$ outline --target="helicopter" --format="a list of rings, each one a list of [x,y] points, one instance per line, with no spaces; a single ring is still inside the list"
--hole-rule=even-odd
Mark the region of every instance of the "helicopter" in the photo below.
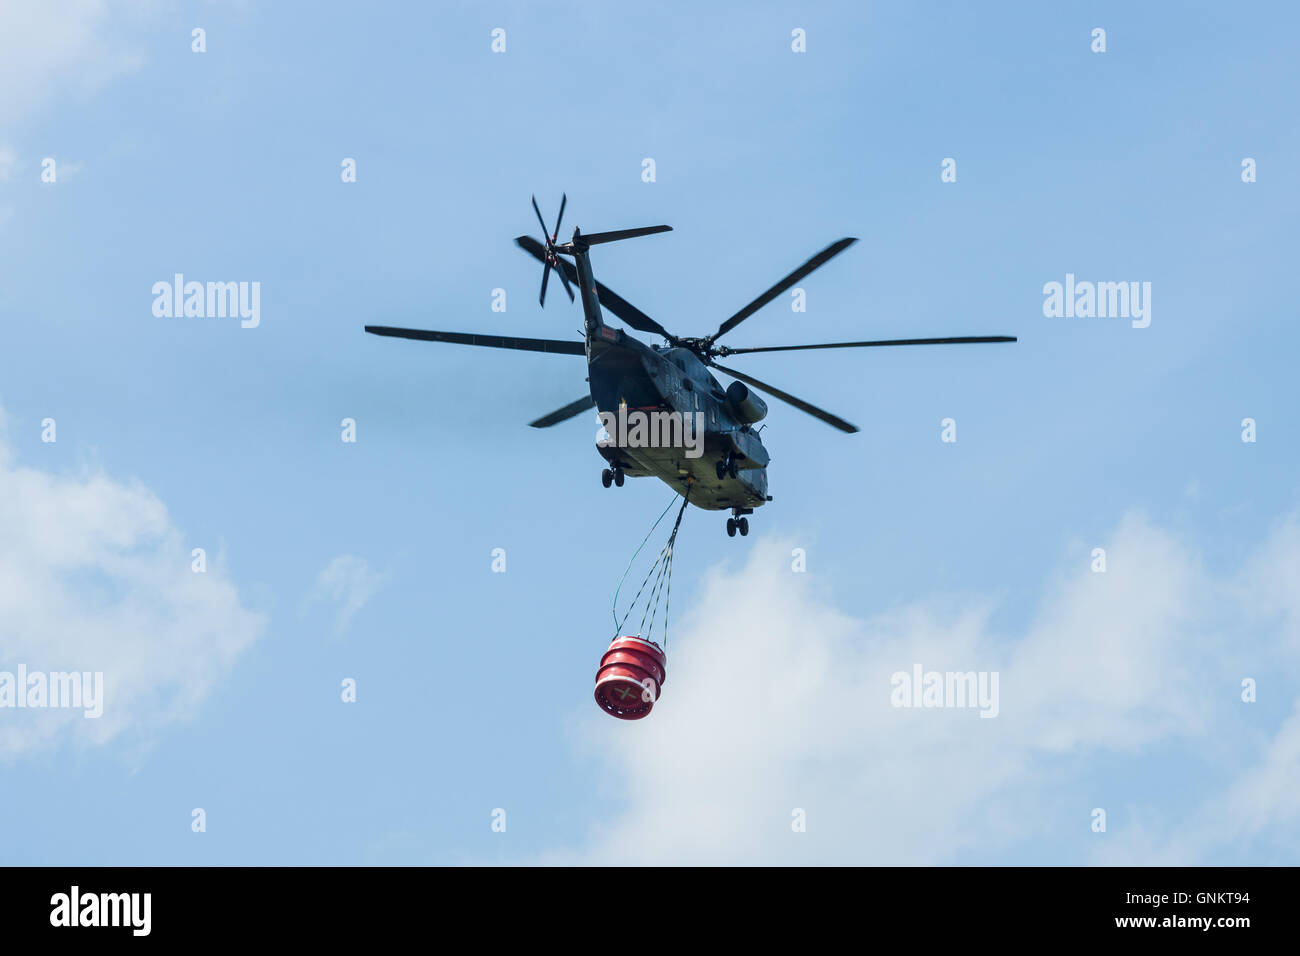
[[[534,195],[531,202],[544,236],[541,242],[525,234],[514,242],[543,265],[539,303],[544,309],[550,273],[555,272],[572,303],[576,286],[586,322],[583,341],[529,338],[366,325],[365,332],[380,336],[587,357],[589,393],[529,423],[534,428],[548,428],[596,407],[606,434],[617,438],[598,437],[597,448],[607,465],[600,476],[604,487],[623,486],[627,477],[657,477],[702,510],[731,510],[726,526],[728,536],[747,536],[752,512],[769,501],[767,471],[770,458],[760,435],[768,409],[757,391],[789,404],[848,434],[859,430],[844,419],[743,372],[719,364],[716,359],[742,354],[819,349],[1016,342],[1013,336],[961,336],[735,348],[717,343],[747,318],[858,241],[848,236],[830,244],[725,320],[713,333],[702,337],[677,336],[594,278],[590,254],[591,246],[672,231],[665,225],[584,234],[576,226],[568,243],[557,242],[567,200],[564,193],[554,227],[549,233]],[[662,337],[664,344],[648,344],[605,322],[603,309],[634,330]],[[629,417],[639,415],[638,424],[657,423],[675,440],[654,441],[654,429],[623,428]],[[711,368],[735,380],[724,388],[712,373]]]

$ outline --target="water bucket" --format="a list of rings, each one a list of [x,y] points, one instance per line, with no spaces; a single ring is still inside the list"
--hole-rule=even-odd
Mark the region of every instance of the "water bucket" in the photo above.
[[[647,716],[660,696],[661,688],[666,676],[666,655],[657,643],[634,636],[623,636],[614,638],[603,656],[596,676],[595,699],[603,710],[619,719],[634,720]]]

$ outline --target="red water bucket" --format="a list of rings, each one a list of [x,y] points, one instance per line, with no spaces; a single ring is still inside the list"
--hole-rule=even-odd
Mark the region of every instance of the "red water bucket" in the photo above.
[[[657,643],[632,636],[614,638],[603,656],[596,676],[595,699],[603,710],[619,719],[636,720],[648,715],[659,697],[666,674],[666,655]]]

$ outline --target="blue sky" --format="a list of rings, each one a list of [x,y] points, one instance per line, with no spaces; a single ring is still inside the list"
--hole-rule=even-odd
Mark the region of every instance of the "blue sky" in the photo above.
[[[112,683],[104,723],[29,712],[0,736],[0,860],[11,863],[899,862],[903,863],[1296,862],[1300,747],[1295,304],[1296,13],[1289,5],[965,4],[652,5],[386,4],[334,12],[273,3],[7,4],[0,33],[0,310],[6,545],[0,547],[0,666],[101,668]],[[753,355],[730,362],[859,424],[850,437],[774,401],[765,434],[772,501],[734,541],[716,513],[688,512],[678,541],[666,696],[640,725],[610,721],[590,700],[619,574],[671,491],[649,478],[602,490],[592,420],[535,432],[524,423],[584,393],[582,360],[370,338],[364,323],[569,338],[582,320],[560,295],[537,307],[538,268],[511,241],[535,230],[530,193],[550,218],[567,190],[566,224],[592,231],[668,222],[675,232],[597,249],[596,276],[676,333],[702,335],[807,257],[841,235],[860,242],[806,281],[805,314],[780,297],[727,337],[732,346],[916,336],[1016,334],[1016,345]],[[889,673],[924,666],[1003,673],[1000,718],[891,709]],[[151,286],[179,271],[193,279],[261,282],[261,323],[153,316]],[[1152,283],[1152,321],[1044,318],[1042,287],[1065,278]],[[748,694],[722,708],[720,683],[740,662]],[[191,548],[207,549],[207,576],[190,574]],[[808,810],[808,832],[791,834],[791,807]],[[1107,548],[1106,576],[1089,571],[1092,548]],[[357,159],[357,183],[340,182],[342,158]],[[358,442],[340,442],[342,418],[356,419]],[[1240,702],[1242,679],[1258,681],[1258,702]],[[506,549],[507,573],[491,573],[491,549]],[[346,677],[358,681],[355,705],[338,699]],[[492,289],[507,289],[507,312],[490,311]],[[939,441],[945,417],[957,420],[957,443]],[[191,53],[192,28],[205,28],[207,52]],[[790,571],[792,548],[807,552],[807,573]],[[957,182],[939,181],[944,158],[957,160]],[[56,159],[57,183],[41,182],[43,158]]]

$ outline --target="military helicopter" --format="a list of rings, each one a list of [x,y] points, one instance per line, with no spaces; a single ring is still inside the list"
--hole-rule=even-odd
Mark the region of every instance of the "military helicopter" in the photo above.
[[[754,390],[788,403],[846,433],[857,432],[856,425],[745,373],[720,365],[715,358],[748,353],[840,348],[1016,342],[1013,336],[968,336],[733,348],[716,343],[750,316],[858,240],[844,237],[826,247],[721,323],[716,332],[700,338],[675,335],[594,278],[589,250],[595,245],[671,231],[666,225],[584,234],[576,227],[569,242],[556,243],[568,198],[564,194],[554,228],[549,233],[534,196],[531,203],[543,232],[543,241],[520,235],[515,244],[543,264],[539,303],[544,307],[550,274],[556,272],[572,303],[576,285],[585,317],[584,341],[525,338],[365,325],[365,331],[376,335],[487,347],[586,356],[590,393],[530,423],[533,428],[549,428],[595,406],[603,423],[622,425],[630,412],[664,423],[664,413],[683,416],[678,442],[637,441],[635,429],[619,431],[617,440],[599,440],[597,447],[608,466],[602,472],[602,485],[622,487],[627,477],[656,476],[703,510],[732,510],[725,527],[729,536],[749,534],[748,516],[769,500],[767,474],[769,456],[756,425],[767,416],[767,405]],[[660,336],[666,344],[646,344],[604,321],[604,308],[634,330]],[[687,448],[685,415],[704,427]],[[724,389],[709,369],[736,379]]]

